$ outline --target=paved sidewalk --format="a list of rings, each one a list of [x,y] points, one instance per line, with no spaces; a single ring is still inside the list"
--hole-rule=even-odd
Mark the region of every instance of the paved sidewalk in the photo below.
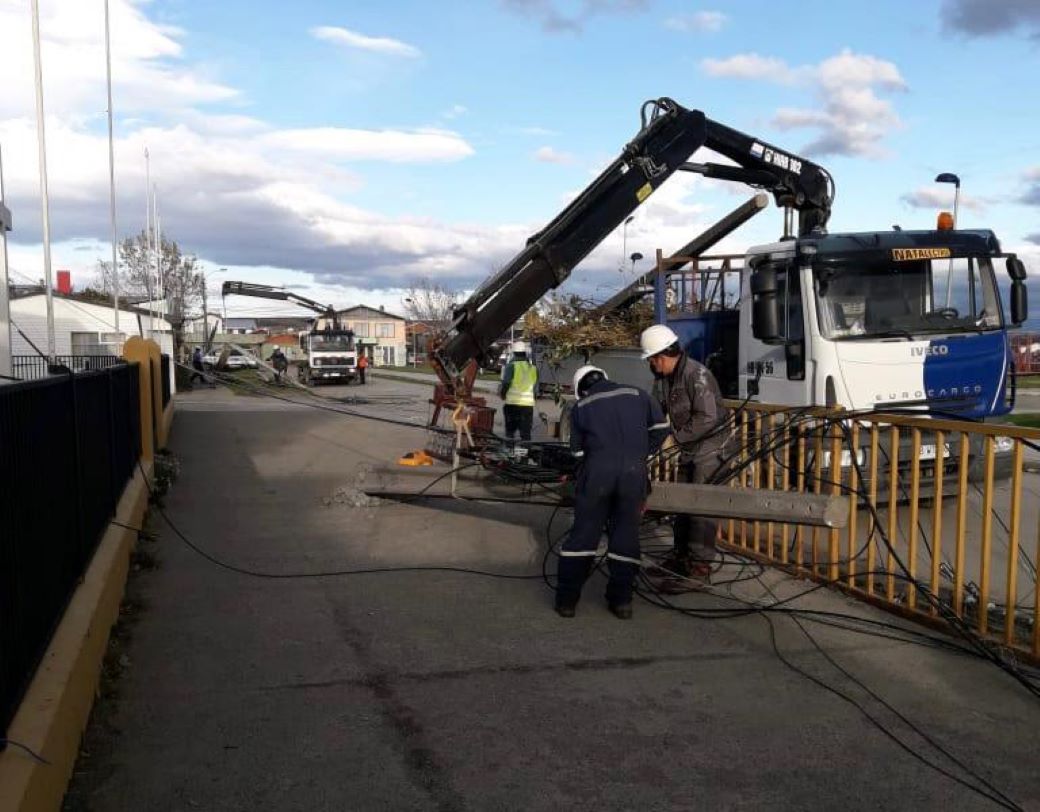
[[[394,810],[991,809],[996,807],[907,755],[850,705],[785,666],[774,652],[769,627],[761,616],[698,621],[640,603],[632,622],[615,621],[602,604],[602,582],[590,583],[576,620],[562,621],[551,611],[551,594],[541,580],[500,580],[438,571],[322,578],[262,579],[221,569],[192,552],[158,519],[160,568],[137,576],[133,591],[142,604],[113,711],[88,737],[69,809],[120,812],[188,810]],[[181,476],[166,499],[168,514],[190,540],[227,563],[266,573],[311,573],[349,568],[445,565],[519,574],[540,572],[549,509],[436,501],[355,508],[334,498],[355,484],[361,464],[384,465],[421,443],[422,431],[204,389],[185,400],[176,415],[171,446],[181,463]],[[807,623],[811,634],[834,660],[1027,809],[1040,809],[1040,704],[992,666],[941,651]],[[774,615],[778,647],[792,663],[851,696],[916,751],[958,775],[963,773],[819,655],[791,620]],[[893,618],[820,590],[791,605]],[[712,611],[734,605],[703,593],[679,599],[684,605]],[[773,578],[782,596],[809,585]],[[763,588],[751,581],[742,594],[759,595]]]

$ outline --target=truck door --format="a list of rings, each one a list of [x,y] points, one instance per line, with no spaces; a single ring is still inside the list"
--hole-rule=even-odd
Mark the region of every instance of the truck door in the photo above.
[[[800,270],[795,258],[768,259],[755,267],[770,267],[776,274],[780,335],[783,343],[767,344],[755,338],[752,329],[752,296],[749,288],[750,276],[746,275],[742,295],[740,347],[740,396],[766,403],[793,406],[807,405],[811,403],[811,379],[805,323],[806,304]]]

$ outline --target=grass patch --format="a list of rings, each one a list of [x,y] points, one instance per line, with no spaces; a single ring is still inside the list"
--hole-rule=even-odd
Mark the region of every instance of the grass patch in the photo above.
[[[1029,376],[1018,376],[1016,379],[1016,387],[1023,389],[1040,389],[1040,375],[1031,375]]]
[[[1021,427],[1040,428],[1040,413],[1022,413],[1020,414],[1012,414],[1008,416],[1008,422]]]

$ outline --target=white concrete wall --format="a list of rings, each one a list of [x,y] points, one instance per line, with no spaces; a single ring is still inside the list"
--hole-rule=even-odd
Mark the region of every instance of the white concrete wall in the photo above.
[[[114,316],[112,307],[54,296],[55,355],[72,355],[72,332],[103,333],[114,333]],[[12,330],[12,355],[37,355],[36,351],[17,330],[23,332],[45,355],[48,350],[46,299],[44,294],[16,299],[10,303]],[[143,328],[145,338],[154,338],[163,353],[173,356],[173,340],[170,325],[159,317],[154,320],[154,334],[149,333],[150,316],[142,315],[139,322],[137,313],[120,309],[119,328],[124,337],[139,335]],[[174,366],[171,362],[171,392],[175,391],[174,382]],[[112,347],[113,354],[121,354],[121,347]]]
[[[55,354],[72,354],[71,332],[115,333],[112,307],[65,299],[54,296],[55,337]],[[46,296],[40,295],[17,299],[11,302],[12,338],[12,355],[31,355],[36,353],[15,328],[19,329],[46,354],[47,350],[47,331]],[[140,334],[140,328],[149,338],[149,316],[142,316],[140,327],[137,314],[129,311],[120,310],[120,331],[127,337]],[[153,324],[157,334],[170,331],[169,323],[157,318]]]

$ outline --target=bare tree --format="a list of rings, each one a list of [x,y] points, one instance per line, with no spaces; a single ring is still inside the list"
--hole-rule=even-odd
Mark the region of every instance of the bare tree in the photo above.
[[[450,320],[456,303],[457,292],[432,282],[429,278],[420,278],[413,281],[408,288],[406,294],[402,299],[402,306],[407,316],[412,320],[428,322],[444,322]]]
[[[175,344],[180,345],[183,324],[186,314],[198,306],[202,296],[204,282],[195,257],[183,254],[177,243],[164,237],[161,241],[160,261],[162,297],[166,303],[166,316],[174,331]],[[117,277],[120,296],[144,297],[148,299],[159,299],[160,291],[156,289],[155,264],[155,252],[151,246],[148,234],[143,230],[135,236],[126,238],[119,244],[119,267],[117,276],[112,274],[111,263],[99,261],[93,287],[111,296]]]

